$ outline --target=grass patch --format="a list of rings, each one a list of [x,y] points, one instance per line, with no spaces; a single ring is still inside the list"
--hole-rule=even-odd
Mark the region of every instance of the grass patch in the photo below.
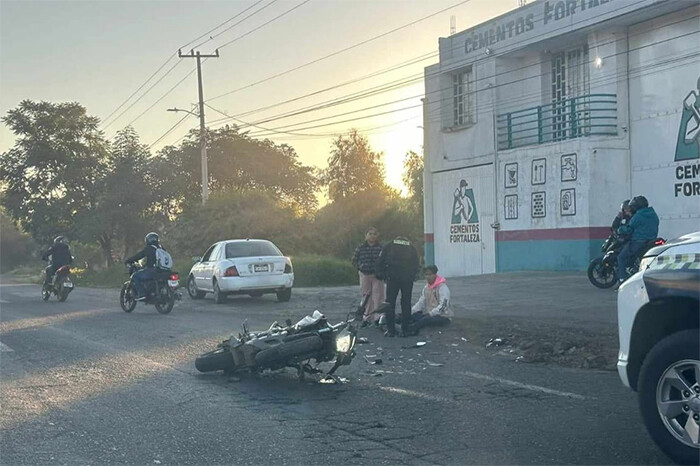
[[[295,278],[294,282],[295,287],[339,286],[350,285],[356,285],[358,282],[358,272],[352,265],[349,260],[344,260],[329,256],[301,255],[291,257],[293,265]]]

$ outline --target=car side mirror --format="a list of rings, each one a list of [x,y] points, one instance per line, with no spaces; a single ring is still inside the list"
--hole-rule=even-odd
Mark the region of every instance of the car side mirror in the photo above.
[[[201,262],[201,260],[202,258],[197,256],[193,256],[195,257],[192,257],[192,261],[194,265],[195,264],[199,262]]]

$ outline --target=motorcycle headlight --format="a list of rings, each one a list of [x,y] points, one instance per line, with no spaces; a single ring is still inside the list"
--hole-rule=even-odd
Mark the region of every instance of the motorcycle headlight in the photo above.
[[[353,344],[353,337],[348,331],[342,331],[336,338],[336,351],[339,353],[345,353],[349,352],[352,348]]]
[[[646,270],[652,263],[656,258],[656,256],[649,256],[641,259],[640,263],[639,270],[642,271]]]

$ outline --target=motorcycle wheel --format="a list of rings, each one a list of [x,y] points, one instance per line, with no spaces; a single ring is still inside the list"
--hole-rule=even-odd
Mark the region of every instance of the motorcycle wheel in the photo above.
[[[48,289],[46,285],[43,285],[42,288],[42,300],[44,301],[48,301],[51,295],[51,293],[50,289]]]
[[[595,286],[602,289],[606,289],[612,287],[617,281],[617,273],[614,267],[610,268],[605,266],[601,258],[597,258],[590,262],[587,272],[589,281]]]
[[[195,367],[200,372],[211,372],[220,370],[229,371],[233,370],[235,366],[231,352],[227,349],[219,348],[217,350],[204,354],[195,359]]]
[[[70,291],[68,289],[61,287],[61,288],[58,294],[58,299],[60,302],[64,302],[66,301]]]
[[[133,296],[131,284],[128,282],[122,286],[120,293],[120,305],[123,311],[129,313],[133,311],[136,306],[136,302]]]
[[[290,358],[308,354],[317,351],[323,347],[323,341],[319,336],[313,335],[305,338],[281,344],[275,347],[261,351],[255,355],[255,361],[256,365],[268,367],[283,363]]]
[[[167,292],[168,294],[166,303],[156,303],[155,306],[158,312],[162,314],[166,314],[170,313],[173,308],[175,301],[175,297],[172,291],[168,289]]]

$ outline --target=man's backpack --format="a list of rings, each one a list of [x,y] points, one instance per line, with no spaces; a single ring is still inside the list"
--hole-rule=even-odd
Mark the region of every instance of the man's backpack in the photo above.
[[[157,268],[169,270],[173,267],[173,261],[171,255],[166,251],[162,248],[157,247],[155,253],[155,265]]]

